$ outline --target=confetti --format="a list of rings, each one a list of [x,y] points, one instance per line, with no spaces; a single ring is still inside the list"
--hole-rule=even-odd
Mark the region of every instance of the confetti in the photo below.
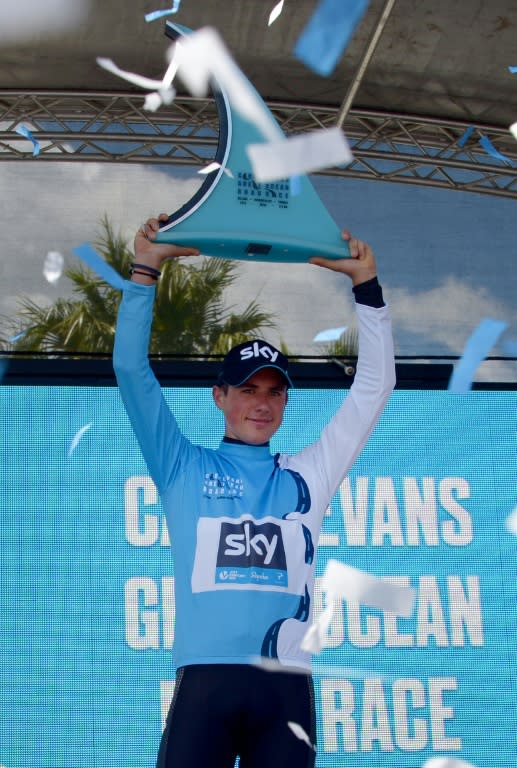
[[[328,562],[322,578],[322,589],[340,598],[378,609],[392,612],[400,616],[409,617],[413,610],[415,592],[413,588],[399,585],[355,568],[339,561],[331,559]]]
[[[473,332],[467,341],[462,357],[455,366],[450,380],[448,390],[453,393],[464,394],[470,390],[474,374],[481,362],[482,362],[507,326],[506,322],[485,318]]]
[[[517,140],[517,122],[514,122],[509,128],[510,131],[515,139]]]
[[[83,436],[91,427],[93,423],[90,423],[80,428],[74,436],[70,444],[68,451],[68,457],[70,457],[73,452],[76,448],[78,444]]]
[[[348,677],[356,679],[364,679],[371,674],[371,669],[352,668],[333,664],[312,664],[312,676],[339,677]],[[304,668],[284,664],[277,659],[264,657],[251,657],[250,664],[272,673],[278,672],[287,673],[308,675],[308,670]],[[394,680],[395,676],[380,675],[381,679],[390,682]],[[376,668],[376,676],[379,676],[378,671]]]
[[[205,27],[181,38],[181,43],[175,46],[179,63],[178,73],[189,90],[195,97],[202,97],[207,94],[212,76],[225,91],[231,104],[242,117],[255,125],[268,141],[278,141],[283,134],[260,97],[234,61],[222,39],[214,28]]]
[[[62,254],[56,251],[49,251],[45,259],[43,269],[43,274],[47,281],[52,284],[56,283],[61,276],[64,265],[64,258]]]
[[[171,8],[163,10],[159,10],[155,11],[145,14],[145,21],[150,22],[163,17],[167,15],[175,14],[179,9],[182,0],[174,0]]]
[[[472,135],[475,130],[475,126],[472,125],[468,127],[467,128],[459,139],[458,138],[457,145],[462,148],[463,148]]]
[[[308,629],[302,642],[302,648],[313,653],[319,653],[326,643],[328,630],[332,621],[334,613],[338,608],[341,600],[345,600],[385,611],[391,612],[401,616],[410,616],[413,608],[416,593],[413,588],[392,583],[343,563],[330,559],[327,564],[321,582],[322,590],[327,596],[327,604],[316,621]]]
[[[84,243],[79,246],[73,248],[73,252],[85,263],[110,285],[117,290],[124,290],[124,280],[95,250],[89,243]]]
[[[334,166],[350,163],[354,159],[342,130],[338,127],[327,128],[267,143],[250,144],[245,148],[251,163],[254,177],[257,182],[268,182],[286,178],[301,173],[306,173]]]
[[[228,177],[233,179],[234,175],[230,169],[225,167],[222,167],[220,163],[213,162],[198,171],[198,174],[207,175],[221,168]]]
[[[517,536],[517,505],[505,521],[505,526],[509,532],[516,536]]]
[[[290,177],[290,192],[291,196],[296,196],[300,194],[301,190],[301,181],[299,175],[295,175]]]
[[[509,72],[513,74],[516,74],[517,72],[517,66],[510,66],[509,64],[508,68]]]
[[[31,141],[33,145],[33,153],[32,153],[34,157],[38,156],[40,151],[40,143],[26,126],[21,124],[15,128],[15,132]]]
[[[301,725],[297,723],[292,721],[288,721],[287,724],[288,726],[297,738],[303,741],[312,749],[316,752],[316,747],[312,743],[309,737]]]
[[[295,55],[310,68],[323,76],[329,75],[334,69],[339,58],[346,47],[356,27],[363,15],[368,5],[368,0],[320,0],[315,12],[304,29],[294,48]]]
[[[320,332],[314,337],[313,342],[329,342],[338,340],[348,329],[347,325],[344,327],[334,328],[330,328]]]
[[[479,138],[479,143],[486,151],[486,152],[496,159],[500,160],[506,164],[512,164],[512,160],[497,150],[490,140],[487,136],[483,136]]]
[[[271,11],[268,22],[268,26],[272,25],[280,15],[283,9],[284,0],[280,0]]]
[[[119,68],[111,59],[102,57],[97,57],[96,62],[105,70],[141,88],[152,91],[152,93],[148,94],[144,102],[144,108],[150,111],[155,111],[163,104],[170,104],[174,100],[176,93],[172,83],[177,70],[177,61],[172,57],[164,76],[161,81],[150,78],[131,72]]]
[[[422,768],[476,768],[473,764],[467,762],[459,758],[442,756],[437,756],[429,759],[423,764]]]

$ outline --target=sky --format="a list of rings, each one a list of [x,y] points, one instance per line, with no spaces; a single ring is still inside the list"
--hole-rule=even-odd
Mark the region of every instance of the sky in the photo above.
[[[397,355],[460,355],[469,335],[485,316],[509,323],[501,341],[517,340],[515,200],[498,197],[403,184],[313,175],[313,184],[336,223],[372,245],[376,255],[380,281],[392,312]],[[0,176],[0,222],[3,239],[3,256],[0,262],[0,314],[15,314],[19,296],[24,295],[43,305],[70,294],[70,285],[63,276],[54,286],[44,278],[43,265],[48,251],[61,251],[68,266],[77,261],[71,249],[85,240],[92,242],[100,234],[100,219],[105,213],[130,244],[139,225],[149,216],[160,211],[171,213],[192,196],[202,179],[192,167],[65,162],[39,163],[35,160],[4,162]],[[323,351],[312,339],[322,330],[354,324],[353,300],[348,278],[311,265],[255,262],[239,262],[239,276],[225,299],[238,310],[254,298],[275,317],[277,327],[265,333],[273,344],[285,343],[292,354],[315,355]],[[516,363],[484,363],[478,371],[478,380],[517,380]],[[505,354],[500,345],[493,348],[492,355]]]

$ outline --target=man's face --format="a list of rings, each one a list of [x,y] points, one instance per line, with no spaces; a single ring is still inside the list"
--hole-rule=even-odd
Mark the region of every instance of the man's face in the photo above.
[[[287,387],[285,381],[280,372],[273,368],[264,368],[253,375],[243,384],[237,387],[228,386],[226,393],[222,387],[216,385],[213,389],[213,394],[216,405],[224,413],[226,429],[225,436],[242,441],[248,444],[256,445],[267,442],[280,426],[287,400]]]

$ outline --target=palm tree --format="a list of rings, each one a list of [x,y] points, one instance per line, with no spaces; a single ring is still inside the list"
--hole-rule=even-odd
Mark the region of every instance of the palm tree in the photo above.
[[[272,316],[262,310],[256,301],[250,302],[242,313],[237,314],[224,304],[224,291],[236,280],[238,264],[228,260],[207,257],[196,265],[177,259],[165,264],[157,288],[150,354],[224,354],[235,344],[256,336],[263,327],[274,327]],[[40,307],[28,298],[20,298],[20,311],[15,318],[3,318],[7,331],[0,338],[0,345],[4,350],[78,353],[79,352],[112,353],[116,316],[121,294],[95,275],[87,268],[80,265],[66,270],[65,274],[73,283],[78,299],[59,299],[48,307]],[[108,219],[105,215],[101,221],[102,233],[95,246],[104,259],[121,275],[127,275],[133,256],[120,234],[116,235]]]

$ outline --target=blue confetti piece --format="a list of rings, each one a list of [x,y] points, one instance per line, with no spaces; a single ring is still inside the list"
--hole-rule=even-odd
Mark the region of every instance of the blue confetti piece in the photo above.
[[[33,157],[38,156],[40,151],[40,144],[38,140],[34,136],[25,125],[21,124],[15,128],[15,132],[31,141],[33,145]]]
[[[116,290],[124,290],[124,280],[95,250],[89,243],[84,243],[72,249],[77,256],[103,279]]]
[[[145,21],[150,22],[163,17],[167,15],[175,14],[179,9],[182,0],[174,0],[171,8],[163,10],[159,10],[151,12],[145,15]]]
[[[508,68],[509,72],[513,74],[517,74],[517,66],[508,66]]]
[[[19,340],[25,336],[26,331],[23,331],[19,333],[8,339],[9,343],[15,343]]]
[[[368,0],[320,0],[315,12],[304,29],[295,46],[294,51],[295,55],[310,68],[322,76],[327,76],[333,71],[339,58],[346,47],[356,27],[363,15],[368,5]]]
[[[468,140],[469,140],[475,129],[475,126],[470,125],[465,131],[462,136],[458,139],[457,144],[460,147],[464,147]]]
[[[301,180],[299,175],[295,175],[290,177],[290,194],[293,196],[298,196],[301,192]]]
[[[497,150],[490,140],[487,136],[482,136],[479,140],[480,145],[486,150],[486,152],[496,159],[497,159],[507,164],[512,165],[512,160]]]
[[[470,390],[475,372],[480,364],[487,356],[489,352],[507,326],[507,322],[484,318],[468,339],[462,357],[458,362],[455,367],[450,380],[448,390],[453,393],[464,394]]]

